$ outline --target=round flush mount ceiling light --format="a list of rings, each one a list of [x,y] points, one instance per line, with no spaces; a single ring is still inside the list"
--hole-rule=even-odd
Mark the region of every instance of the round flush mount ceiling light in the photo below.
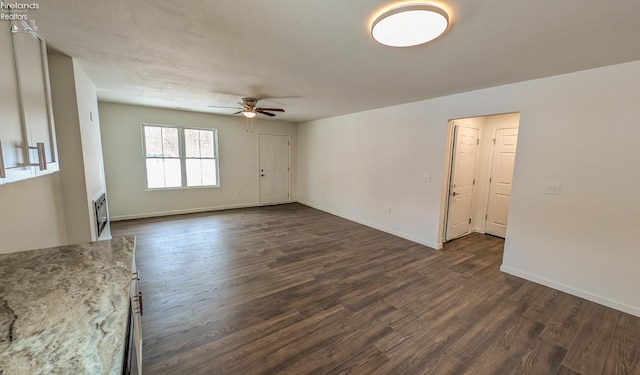
[[[372,24],[371,29],[371,35],[378,42],[384,45],[395,47],[406,47],[419,45],[435,39],[444,33],[448,27],[449,23],[449,17],[446,11],[438,7],[427,4],[409,4],[390,9],[377,17]]]

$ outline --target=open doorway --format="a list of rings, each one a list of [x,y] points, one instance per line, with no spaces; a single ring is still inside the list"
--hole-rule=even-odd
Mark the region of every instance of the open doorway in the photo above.
[[[490,234],[504,238],[507,232],[507,223],[520,117],[519,113],[511,113],[451,120],[448,125],[447,162],[445,170],[446,192],[443,196],[444,215],[442,237],[444,242],[461,237],[473,232]]]

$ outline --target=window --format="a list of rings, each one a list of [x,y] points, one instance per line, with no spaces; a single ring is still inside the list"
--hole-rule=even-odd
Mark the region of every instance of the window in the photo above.
[[[146,168],[147,188],[152,189],[211,186],[219,186],[218,175],[217,140],[217,129],[200,129],[153,125],[143,125],[144,150],[146,162]]]

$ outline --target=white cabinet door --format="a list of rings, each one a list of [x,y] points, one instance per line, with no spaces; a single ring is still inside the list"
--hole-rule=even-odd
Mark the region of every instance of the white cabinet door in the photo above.
[[[36,170],[38,174],[47,173],[57,170],[57,158],[50,98],[49,78],[45,42],[34,34],[26,32],[12,33],[14,51],[16,59],[16,69],[27,142],[29,162],[34,165],[41,164]],[[39,155],[37,144],[44,144],[44,150],[39,151],[45,155]]]
[[[0,111],[2,115],[0,119],[0,145],[2,152],[0,159],[1,164],[0,169],[0,182],[9,182],[32,177],[34,173],[32,168],[25,166],[25,154],[23,141],[26,137],[22,123],[20,100],[17,77],[15,73],[15,56],[13,52],[13,45],[12,36],[9,32],[9,21],[0,21],[0,66],[3,67],[3,72],[0,76]]]

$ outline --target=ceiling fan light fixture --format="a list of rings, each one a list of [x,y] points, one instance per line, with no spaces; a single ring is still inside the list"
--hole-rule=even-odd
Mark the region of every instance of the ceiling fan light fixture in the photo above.
[[[242,115],[247,118],[250,119],[252,119],[256,117],[257,113],[253,111],[252,111],[244,110],[246,111],[242,111]]]
[[[431,4],[409,4],[390,9],[377,17],[372,24],[371,29],[371,35],[378,42],[384,45],[394,47],[408,47],[423,44],[436,39],[446,31],[449,25],[449,14],[444,10]]]

